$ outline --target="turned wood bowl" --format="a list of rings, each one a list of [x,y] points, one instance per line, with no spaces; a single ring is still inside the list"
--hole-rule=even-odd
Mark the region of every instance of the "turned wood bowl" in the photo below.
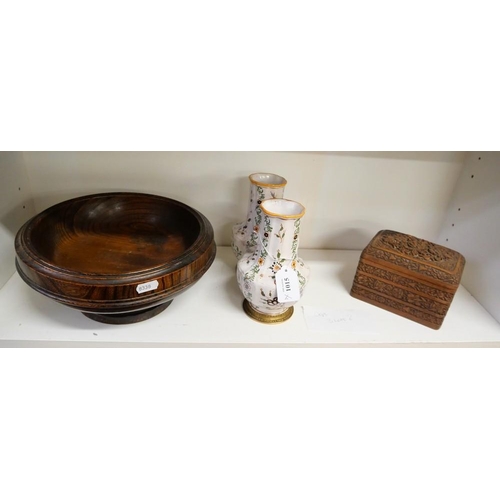
[[[31,288],[60,303],[79,310],[92,319],[107,323],[133,323],[147,319],[164,310],[175,297],[197,282],[212,264],[216,253],[213,229],[207,218],[193,208],[172,199],[154,195],[134,193],[106,193],[80,197],[54,205],[28,221],[19,231],[15,239],[16,267],[21,277]]]

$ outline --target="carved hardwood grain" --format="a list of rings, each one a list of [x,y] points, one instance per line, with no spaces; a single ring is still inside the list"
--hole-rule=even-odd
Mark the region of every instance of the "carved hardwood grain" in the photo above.
[[[110,323],[130,323],[153,316],[164,309],[164,305],[198,281],[213,263],[216,251],[212,226],[205,216],[183,203],[159,196],[137,193],[104,193],[72,199],[53,206],[28,221],[19,231],[15,240],[17,270],[22,278],[30,287],[62,304],[78,309],[93,319]],[[158,280],[158,288],[140,294],[137,290],[138,285]]]
[[[351,290],[351,296],[434,329],[439,329],[443,323],[460,282],[466,260],[461,254],[453,250],[413,236],[384,229],[376,235],[362,253]]]

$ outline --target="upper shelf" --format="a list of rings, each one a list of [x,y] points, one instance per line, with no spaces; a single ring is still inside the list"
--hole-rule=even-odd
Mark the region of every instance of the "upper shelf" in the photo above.
[[[75,310],[62,306],[32,290],[15,274],[0,291],[0,345],[92,345],[135,346],[144,345],[167,346],[316,346],[379,345],[383,346],[410,345],[447,345],[500,345],[500,326],[468,292],[463,286],[459,288],[442,328],[435,331],[352,298],[349,292],[360,255],[360,251],[303,250],[301,255],[311,268],[311,280],[303,298],[297,305],[293,317],[282,325],[262,325],[248,318],[242,310],[242,297],[235,280],[235,260],[229,248],[221,247],[212,267],[196,285],[175,300],[167,310],[156,317],[139,324],[114,326],[94,322]]]

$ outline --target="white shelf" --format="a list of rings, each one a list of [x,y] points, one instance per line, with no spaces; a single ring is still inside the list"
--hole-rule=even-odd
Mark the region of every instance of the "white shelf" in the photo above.
[[[350,297],[349,292],[360,255],[360,251],[303,250],[301,255],[311,268],[311,281],[302,300],[296,305],[293,317],[287,322],[280,325],[262,325],[248,318],[242,310],[242,296],[235,281],[235,260],[229,247],[218,248],[217,258],[208,272],[196,285],[174,300],[168,309],[156,317],[139,324],[121,326],[100,324],[85,317],[77,311],[58,304],[29,288],[16,273],[0,291],[0,346],[256,346],[424,346],[473,346],[500,345],[500,324],[461,286],[458,290],[442,329],[435,331]],[[353,314],[366,316],[366,326],[353,331],[333,330],[314,331],[309,329],[305,314],[312,307],[327,313],[349,311]]]

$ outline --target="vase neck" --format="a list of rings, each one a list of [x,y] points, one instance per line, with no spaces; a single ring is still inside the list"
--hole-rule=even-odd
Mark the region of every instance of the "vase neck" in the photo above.
[[[253,183],[250,183],[250,195],[247,213],[249,219],[253,219],[256,216],[253,214],[261,214],[260,204],[267,199],[283,198],[284,192],[284,187],[272,188],[264,187],[257,185]]]
[[[289,260],[293,261],[297,259],[298,253],[300,226],[301,218],[294,219],[292,218],[283,219],[271,216],[264,213],[262,223],[259,228],[259,233],[261,249],[262,254],[268,254],[262,257],[268,257],[273,260]]]

